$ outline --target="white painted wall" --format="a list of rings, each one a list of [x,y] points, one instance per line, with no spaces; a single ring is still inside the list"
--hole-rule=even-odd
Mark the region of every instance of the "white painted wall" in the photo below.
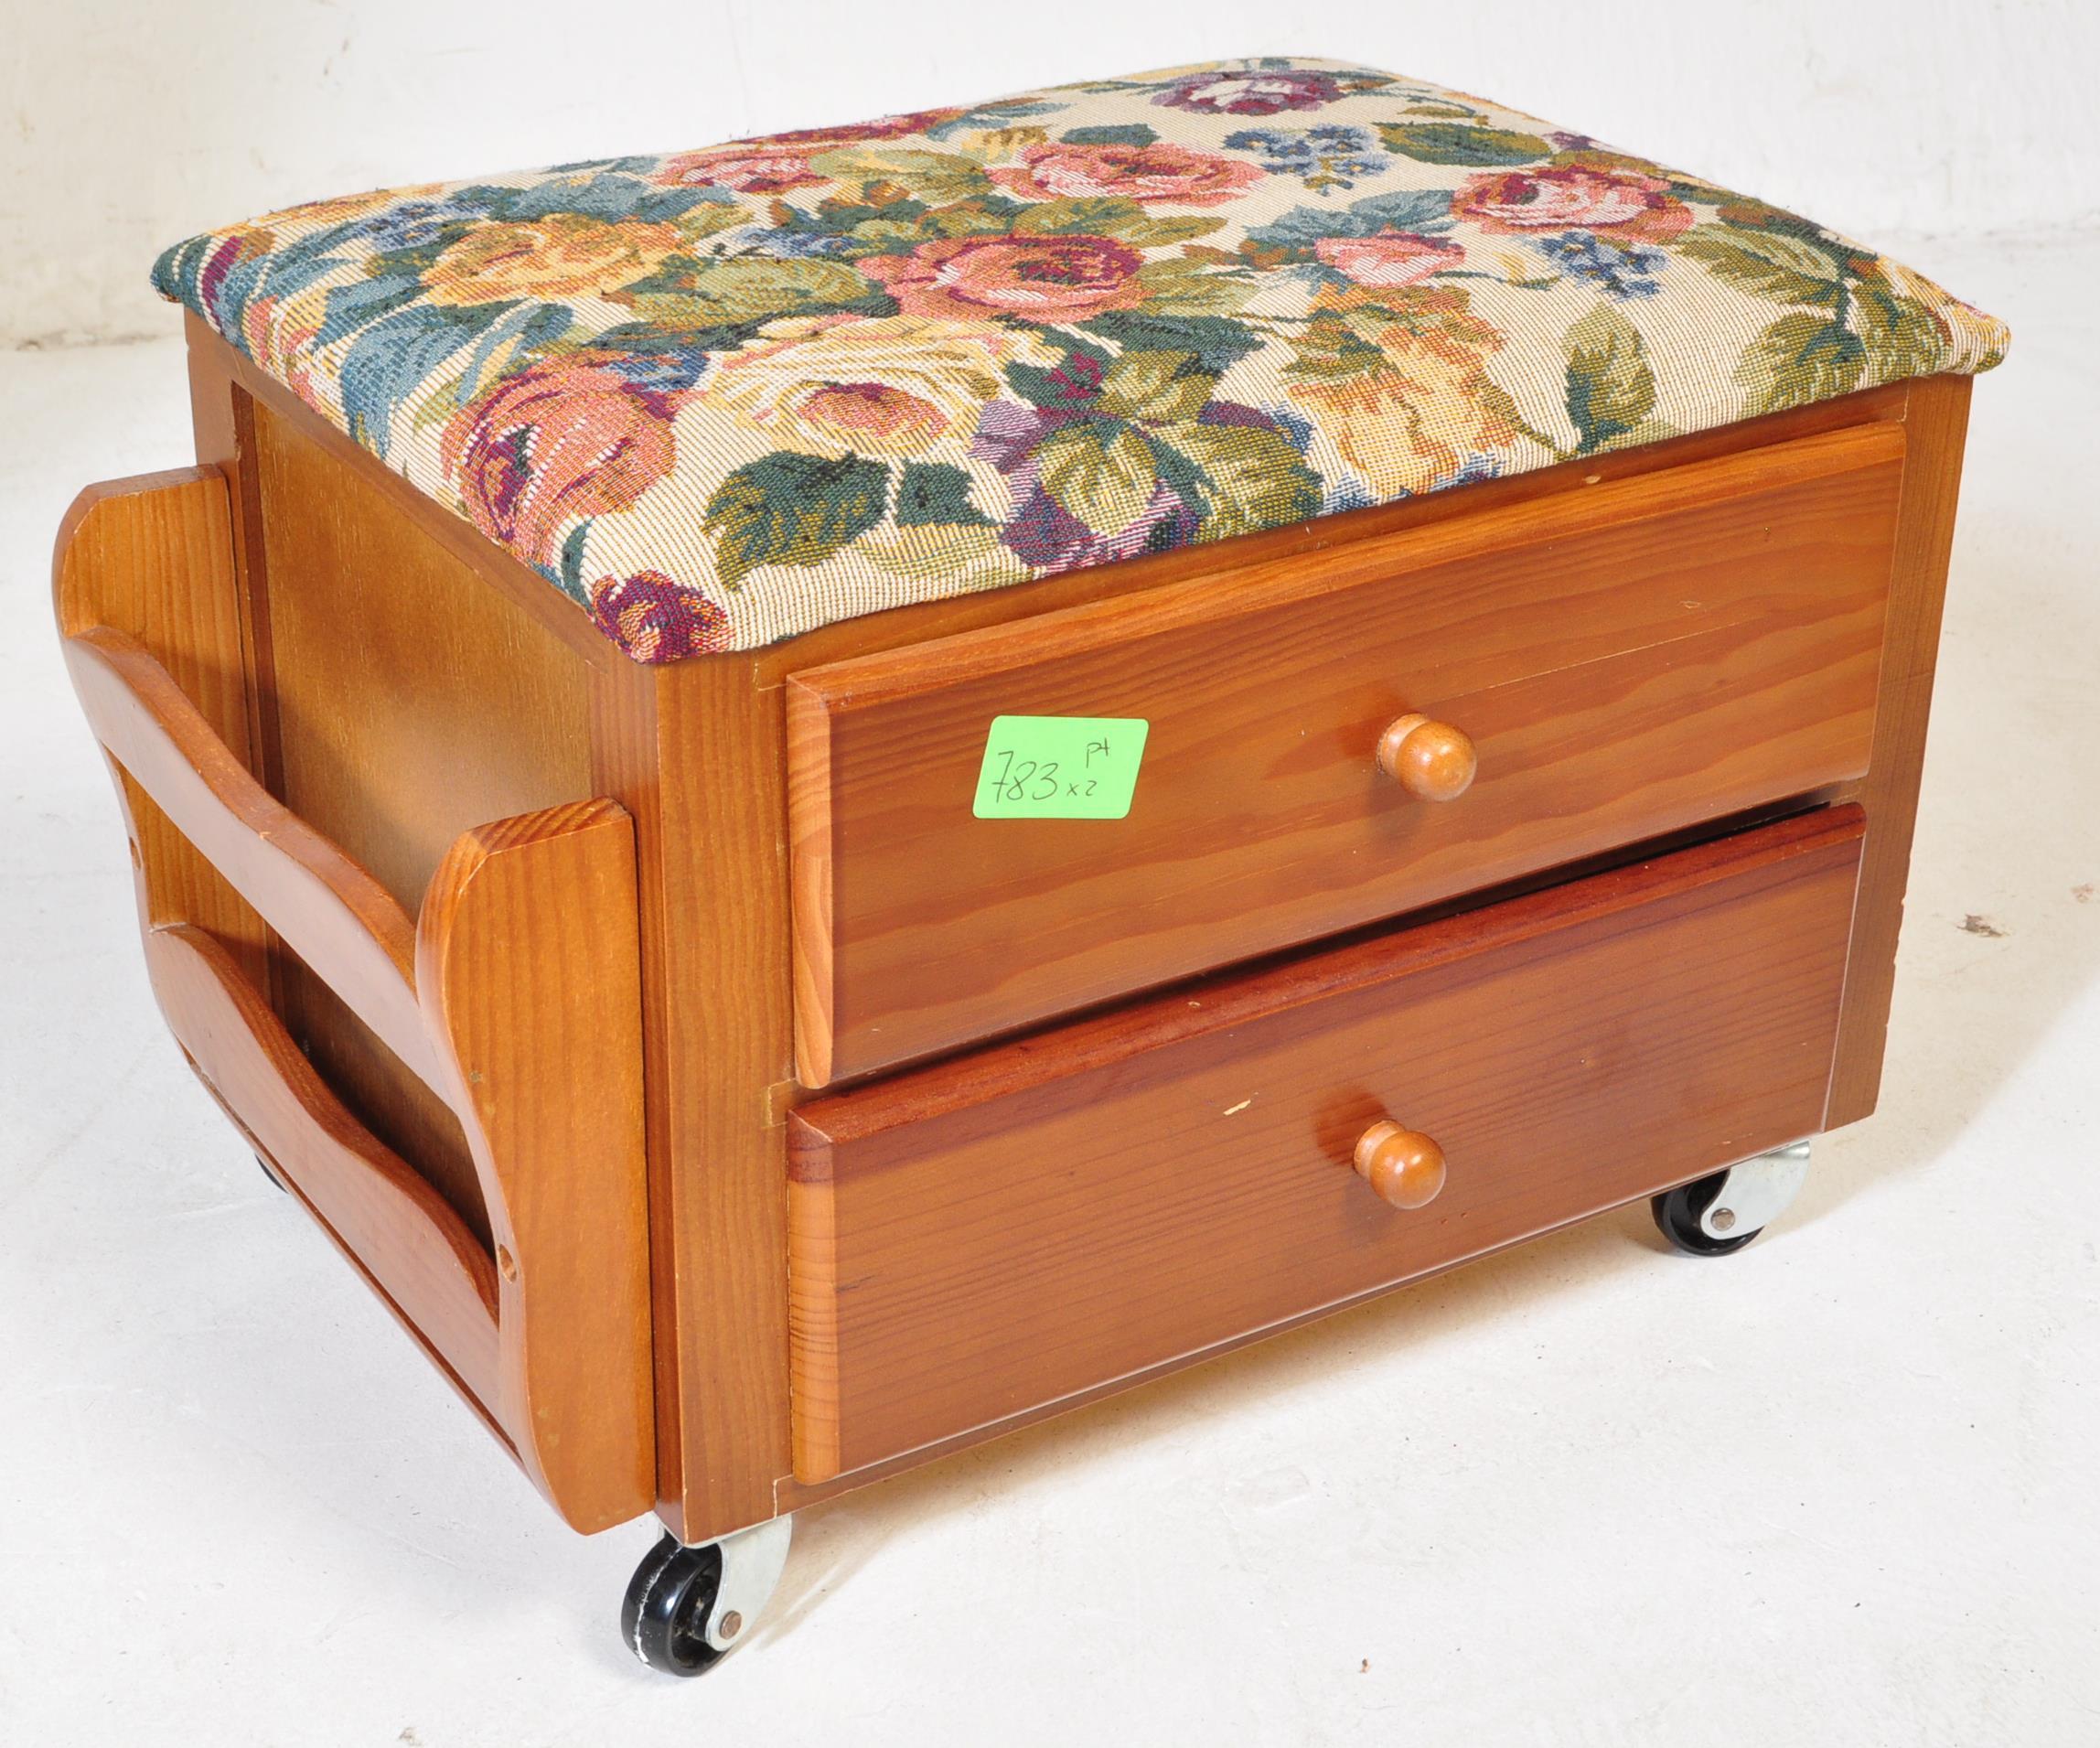
[[[153,252],[188,231],[313,197],[624,151],[670,148],[1201,59],[1278,51],[1349,58],[1477,92],[1791,206],[1868,239],[2100,224],[2100,0],[1443,0],[1438,6],[1383,0],[1041,1],[1026,7],[980,0],[0,0],[0,345],[127,338],[168,331],[174,316],[145,287]]]

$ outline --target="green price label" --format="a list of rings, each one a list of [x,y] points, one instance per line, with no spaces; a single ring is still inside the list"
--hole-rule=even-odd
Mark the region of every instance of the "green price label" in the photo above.
[[[973,804],[973,814],[980,819],[1123,819],[1130,812],[1149,727],[1147,720],[1004,715],[994,718],[988,737]]]

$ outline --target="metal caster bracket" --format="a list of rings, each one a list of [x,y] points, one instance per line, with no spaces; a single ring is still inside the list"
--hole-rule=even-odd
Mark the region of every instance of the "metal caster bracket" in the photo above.
[[[1710,1239],[1722,1240],[1759,1231],[1785,1210],[1797,1194],[1808,1173],[1811,1143],[1805,1140],[1753,1157],[1727,1169],[1718,1192],[1698,1217],[1698,1227]]]
[[[792,1537],[792,1517],[785,1515],[724,1538],[718,1544],[723,1563],[716,1600],[705,1635],[710,1646],[725,1652],[752,1626],[770,1600],[784,1570]]]

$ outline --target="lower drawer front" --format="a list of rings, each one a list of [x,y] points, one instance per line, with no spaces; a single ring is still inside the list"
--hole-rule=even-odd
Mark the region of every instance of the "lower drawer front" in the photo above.
[[[1209,980],[1116,1013],[805,1105],[791,1117],[791,1295],[797,1475],[818,1482],[1174,1361],[1684,1180],[1819,1128],[1831,1066],[1863,820],[1849,806],[1814,814],[1250,975]],[[1449,1161],[1442,1194],[1413,1212],[1388,1206],[1351,1167],[1356,1138],[1387,1118],[1434,1137]]]

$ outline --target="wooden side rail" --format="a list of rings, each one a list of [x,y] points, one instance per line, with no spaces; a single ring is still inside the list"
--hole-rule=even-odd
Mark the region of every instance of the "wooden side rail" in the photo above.
[[[102,746],[146,791],[168,820],[270,926],[420,1078],[438,1088],[442,1074],[417,1003],[414,983],[415,926],[384,888],[348,855],[266,793],[137,637],[99,624],[67,635],[64,652],[77,694]]]
[[[642,1094],[638,917],[632,820],[615,801],[583,800],[471,830],[445,855],[413,921],[367,870],[263,788],[232,745],[249,716],[224,480],[207,469],[91,488],[69,514],[55,560],[55,606],[75,687],[114,773],[134,853],[149,971],[164,1015],[205,1085],[573,1527],[589,1532],[648,1511],[656,1499]],[[426,1179],[372,1134],[331,1090],[286,1031],[261,986],[262,922],[455,1111],[466,1133],[489,1222],[488,1249]]]
[[[568,1503],[620,1482],[600,1515],[605,1524],[651,1508],[656,1498],[644,1145],[638,910],[632,820],[616,802],[596,799],[477,828],[455,842],[432,879],[418,922],[416,975],[425,1016],[451,1074],[445,1094],[465,1126],[488,1211],[500,1296],[502,1419],[529,1473],[575,1523]]]
[[[327,1088],[265,1002],[215,938],[189,925],[164,925],[146,930],[146,955],[155,993],[195,1070],[232,1120],[429,1353],[477,1407],[498,1400],[498,1288],[495,1260],[431,1185],[372,1136]]]

